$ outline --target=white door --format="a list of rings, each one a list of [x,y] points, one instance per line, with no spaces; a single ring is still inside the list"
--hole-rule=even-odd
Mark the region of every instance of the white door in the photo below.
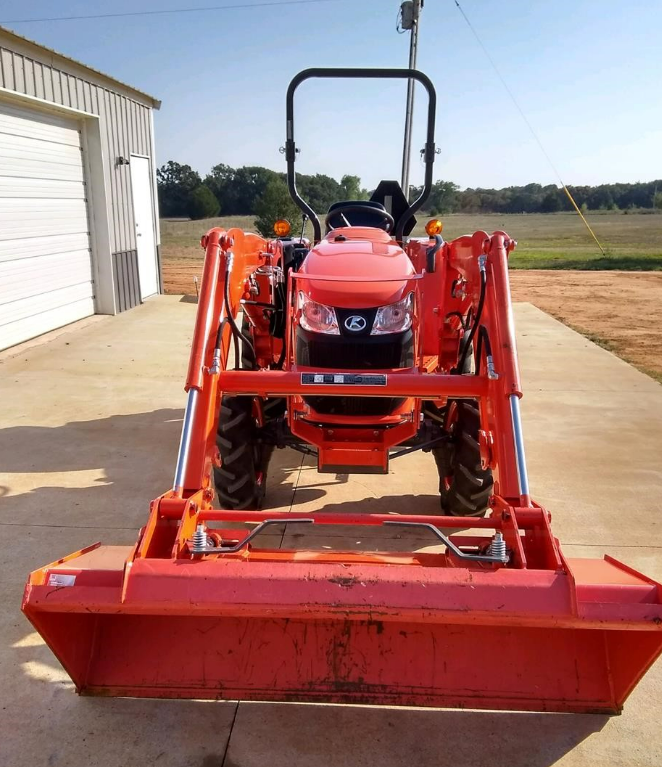
[[[141,298],[144,299],[158,292],[157,260],[153,221],[152,180],[149,158],[130,156],[130,167],[134,214],[136,233],[136,243],[138,262]]]
[[[0,350],[95,313],[94,292],[87,205],[80,128],[76,121],[0,102]]]

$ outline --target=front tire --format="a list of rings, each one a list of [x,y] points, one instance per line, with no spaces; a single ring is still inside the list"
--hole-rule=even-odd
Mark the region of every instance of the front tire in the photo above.
[[[478,403],[473,400],[452,401],[446,409],[447,425],[451,438],[449,443],[433,450],[439,476],[439,488],[442,513],[451,516],[480,517],[485,515],[493,487],[493,479],[491,470],[482,468],[479,442],[480,414]]]
[[[219,451],[221,466],[214,468],[214,479],[216,490],[221,508],[229,510],[254,510],[260,508],[265,496],[268,465],[273,451],[273,446],[264,444],[259,438],[257,423],[253,413],[253,397],[222,397],[217,430],[217,446]]]

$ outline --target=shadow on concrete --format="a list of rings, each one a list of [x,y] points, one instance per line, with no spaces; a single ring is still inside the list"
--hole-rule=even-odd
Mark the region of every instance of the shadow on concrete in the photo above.
[[[0,730],[0,762],[8,767],[92,767],[125,767],[136,764],[170,767],[222,767],[237,708],[235,700],[210,703],[191,700],[168,700],[80,697],[75,694],[73,685],[45,645],[36,644],[31,633],[2,650],[4,660],[12,661],[3,674],[3,688],[12,705],[4,709]],[[43,714],[34,716],[36,710]]]
[[[327,513],[347,513],[351,512],[358,513],[398,514],[406,515],[411,514],[419,514],[441,515],[440,498],[438,494],[411,494],[387,495],[376,497],[361,498],[344,502],[328,503],[320,506],[319,511]],[[308,488],[303,488],[296,491],[299,492]]]
[[[271,767],[295,767],[311,765],[318,767],[398,766],[415,764],[420,766],[483,767],[487,764],[512,767],[549,767],[605,726],[610,717],[598,715],[573,715],[306,705],[290,705],[241,703],[228,749],[225,767],[250,767],[267,764]]]
[[[150,501],[168,488],[174,468],[183,411],[168,408],[143,413],[119,415],[89,421],[73,421],[56,427],[40,426],[11,427],[0,431],[0,448],[5,495],[0,506],[0,522],[111,528],[131,526],[138,528],[146,521]]]
[[[1,471],[6,478],[0,481],[0,523],[56,524],[73,527],[138,528],[146,521],[150,501],[170,487],[175,466],[183,413],[180,409],[167,408],[147,412],[112,416],[95,420],[74,421],[58,426],[19,426],[0,430]],[[363,490],[360,476],[341,474],[318,474],[313,484],[299,482],[299,469],[314,470],[314,466],[304,464],[299,453],[286,449],[275,451],[270,465],[265,509],[292,508],[315,503],[314,510],[338,514],[351,512],[439,514],[439,497],[435,494],[415,494],[360,497]],[[340,502],[324,502],[336,486],[356,484],[356,498]]]
[[[19,426],[0,430],[1,479],[0,484],[0,524],[60,525],[70,527],[133,528],[137,531],[146,521],[151,500],[170,488],[174,472],[183,415],[182,409],[165,408],[148,412],[112,416],[95,420],[74,421],[58,426]],[[301,455],[289,450],[278,451],[270,468],[268,499],[271,507],[291,504],[294,493],[293,483],[286,478],[301,467]],[[323,497],[326,491],[322,487],[309,491],[305,501]]]

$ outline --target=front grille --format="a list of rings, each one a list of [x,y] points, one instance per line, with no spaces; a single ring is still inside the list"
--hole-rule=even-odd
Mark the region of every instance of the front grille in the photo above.
[[[413,337],[411,331],[390,336],[363,336],[360,341],[337,336],[325,336],[321,334],[305,333],[298,329],[297,338],[296,360],[298,364],[322,369],[351,370],[388,369],[409,367],[413,366]]]
[[[343,369],[357,369],[361,370],[385,368],[385,369],[401,367],[401,354],[402,348],[399,342],[386,344],[374,345],[349,341],[337,344],[329,344],[321,340],[310,341],[308,346],[309,360],[309,365],[313,367]]]

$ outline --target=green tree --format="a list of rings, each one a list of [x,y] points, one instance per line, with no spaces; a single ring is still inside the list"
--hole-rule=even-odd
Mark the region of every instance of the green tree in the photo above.
[[[190,218],[194,220],[210,218],[217,216],[220,210],[219,202],[211,190],[206,185],[200,185],[189,194],[187,201],[187,211]]]
[[[468,189],[458,194],[458,203],[460,211],[468,213],[474,213],[480,210],[481,204],[481,199],[479,195],[471,189]]]
[[[247,214],[256,212],[257,201],[264,193],[269,183],[274,180],[280,178],[279,174],[270,169],[259,166],[245,166],[236,170],[232,185],[233,197],[232,202],[234,209],[226,213]]]
[[[662,192],[656,192],[654,195],[654,208],[658,210],[662,210]]]
[[[205,179],[205,183],[211,190],[218,200],[225,215],[243,215],[255,213],[255,208],[257,200],[264,192],[269,181],[283,176],[270,169],[259,166],[246,166],[236,169],[221,163],[213,167]]]
[[[440,180],[433,184],[427,206],[432,215],[452,212],[455,210],[457,202],[457,195],[459,191],[459,186],[453,182]]]
[[[301,212],[290,197],[286,183],[280,178],[274,178],[268,182],[263,193],[256,202],[255,211],[257,217],[255,223],[258,232],[265,237],[274,237],[273,226],[277,219],[287,219],[292,226],[293,231],[296,231],[298,225],[301,220]]]
[[[318,212],[326,212],[333,203],[341,200],[346,199],[342,186],[334,179],[324,174],[307,175],[301,174],[297,174],[297,183],[300,195],[310,205],[312,209]]]
[[[610,190],[607,185],[593,187],[587,199],[587,204],[589,208],[595,210],[600,209],[609,210],[615,204]]]
[[[204,184],[210,189],[218,201],[221,209],[227,214],[234,214],[232,202],[233,192],[232,187],[236,171],[233,167],[220,163],[211,168],[204,180]]]
[[[361,180],[359,176],[346,174],[342,177],[340,182],[341,192],[344,200],[367,200],[369,197],[368,191],[361,187]]]
[[[546,193],[541,202],[540,207],[541,212],[549,213],[561,211],[563,206],[558,190],[551,190]]]
[[[157,185],[160,210],[162,217],[182,217],[187,215],[188,195],[202,183],[199,174],[188,165],[183,165],[171,160],[157,170]]]

